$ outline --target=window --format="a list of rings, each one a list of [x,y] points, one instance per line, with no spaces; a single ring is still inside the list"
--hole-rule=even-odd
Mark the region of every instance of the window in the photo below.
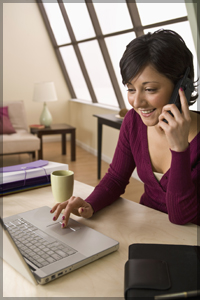
[[[70,75],[70,79],[75,91],[76,97],[80,99],[84,99],[86,101],[92,102],[92,100],[85,81],[83,74],[82,74],[80,66],[76,56],[76,54],[72,46],[70,44],[69,46],[61,47],[59,49],[67,71]]]
[[[110,78],[109,77],[103,57],[99,46],[97,40],[92,40],[94,41],[85,42],[80,44],[80,50],[87,69],[93,87],[97,98],[98,103],[102,103],[107,104],[112,106],[116,106],[117,104],[116,96],[115,95]]]
[[[64,3],[65,8],[67,12],[69,19],[75,35],[75,37],[77,41],[82,40],[93,37],[95,37],[95,34],[93,26],[85,3],[78,3],[78,7],[76,3]],[[77,22],[77,20],[81,20],[81,25],[80,27],[80,22]]]
[[[128,8],[125,1],[121,0],[121,1],[114,3],[99,3],[94,2],[94,6],[101,28],[103,35],[115,32],[122,31],[128,29],[132,29],[133,25],[128,11]]]
[[[95,1],[86,2],[81,0],[77,3],[70,3],[60,0],[54,3],[39,0],[38,4],[43,17],[64,75],[68,87],[71,94],[72,98],[82,100],[89,103],[97,103],[117,109],[126,107],[130,108],[127,99],[127,95],[126,88],[123,86],[119,66],[119,61],[122,56],[126,46],[131,40],[145,33],[156,30],[159,28],[165,28],[177,31],[183,38],[194,55],[194,65],[197,66],[197,61],[195,49],[189,24],[187,14],[185,3],[142,3],[138,0],[134,1],[128,1],[122,0],[118,3],[106,3]]]

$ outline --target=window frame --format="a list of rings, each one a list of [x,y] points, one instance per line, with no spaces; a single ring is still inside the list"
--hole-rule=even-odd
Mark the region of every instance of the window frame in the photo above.
[[[44,7],[42,0],[36,0],[45,25],[54,49],[64,77],[70,93],[72,98],[77,99],[73,86],[71,82],[70,77],[66,69],[63,59],[59,50],[59,48],[71,45],[73,47],[78,61],[87,86],[89,92],[92,100],[91,104],[100,104],[97,99],[95,92],[90,79],[82,56],[79,48],[79,44],[87,41],[97,40],[106,66],[119,107],[121,109],[126,107],[121,91],[111,60],[108,49],[106,45],[105,38],[127,33],[134,32],[137,38],[138,37],[144,34],[144,30],[155,27],[161,27],[166,25],[188,21],[188,16],[181,17],[160,22],[149,24],[144,26],[142,25],[138,10],[137,5],[135,0],[127,1],[126,2],[128,10],[133,27],[130,29],[114,32],[107,34],[103,34],[101,28],[93,3],[86,1],[85,3],[96,35],[97,36],[77,41],[63,2],[62,0],[58,0],[57,2],[59,6],[66,26],[71,39],[71,43],[59,45],[57,43]]]

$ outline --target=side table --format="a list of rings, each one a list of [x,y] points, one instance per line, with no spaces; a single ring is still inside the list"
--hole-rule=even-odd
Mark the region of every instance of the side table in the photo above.
[[[66,155],[66,134],[70,134],[71,136],[71,161],[75,161],[76,159],[76,149],[75,142],[76,132],[76,128],[71,126],[67,124],[52,124],[51,126],[43,128],[38,128],[32,127],[30,128],[30,132],[33,134],[37,134],[38,138],[40,138],[40,150],[38,150],[38,159],[43,159],[43,145],[42,136],[44,135],[48,135],[61,134],[62,136],[62,154],[65,155]]]

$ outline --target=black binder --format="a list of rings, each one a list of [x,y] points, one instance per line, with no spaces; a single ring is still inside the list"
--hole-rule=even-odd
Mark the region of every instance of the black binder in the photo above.
[[[125,299],[141,300],[154,299],[154,297],[160,295],[184,292],[198,290],[200,289],[200,247],[198,246],[175,245],[157,244],[133,244],[129,246],[129,259],[125,265],[125,274],[124,293]],[[192,299],[199,299],[196,297]]]

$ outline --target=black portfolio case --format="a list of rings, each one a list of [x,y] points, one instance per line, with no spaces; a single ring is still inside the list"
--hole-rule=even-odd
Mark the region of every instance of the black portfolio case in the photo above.
[[[153,244],[133,244],[129,246],[129,259],[125,265],[125,276],[124,291],[125,299],[132,299],[136,300],[149,299],[154,299],[155,296],[182,292],[192,291],[200,289],[200,247],[198,246],[175,245]],[[199,299],[196,297],[192,299]]]

